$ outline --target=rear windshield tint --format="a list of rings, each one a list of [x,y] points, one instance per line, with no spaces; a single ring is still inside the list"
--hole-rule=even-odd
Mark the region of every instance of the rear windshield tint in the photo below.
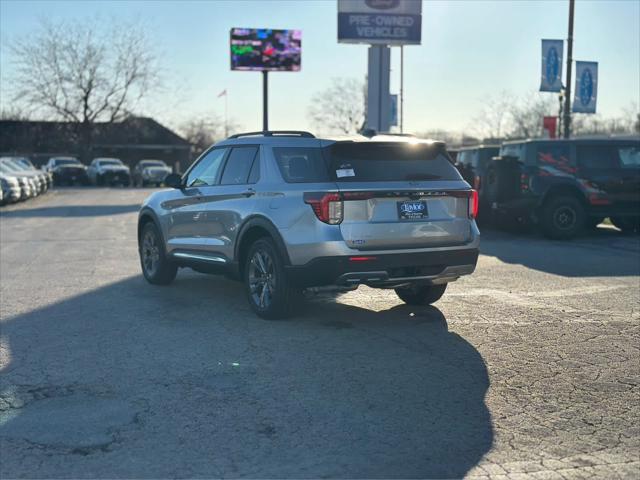
[[[371,182],[394,181],[445,180],[461,180],[459,173],[449,160],[441,145],[398,143],[388,144],[338,143],[326,148],[330,164],[329,171],[334,180],[340,182]]]
[[[330,181],[325,161],[320,148],[290,147],[274,147],[273,152],[277,163],[284,180],[288,183],[317,183]]]

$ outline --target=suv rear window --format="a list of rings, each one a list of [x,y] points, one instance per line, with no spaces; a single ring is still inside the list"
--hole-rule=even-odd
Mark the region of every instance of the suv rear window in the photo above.
[[[461,176],[449,160],[441,145],[398,143],[385,144],[381,143],[374,144],[360,143],[338,143],[326,148],[330,162],[330,172],[337,182],[367,182],[429,180],[461,180]]]
[[[277,163],[284,180],[288,183],[319,183],[329,181],[329,178],[326,165],[320,148],[290,147],[274,147],[273,152]]]
[[[524,148],[524,144],[506,144],[501,147],[499,154],[501,156],[510,156],[515,157],[522,161],[523,161],[522,157]]]

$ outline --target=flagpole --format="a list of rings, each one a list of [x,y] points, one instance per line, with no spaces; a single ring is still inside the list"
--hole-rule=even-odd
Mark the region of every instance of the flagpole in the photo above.
[[[226,90],[225,91],[225,138],[228,138],[229,134],[228,129],[228,94]]]

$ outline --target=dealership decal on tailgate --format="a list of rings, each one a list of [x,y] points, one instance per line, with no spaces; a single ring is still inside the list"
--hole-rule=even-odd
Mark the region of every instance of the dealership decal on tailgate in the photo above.
[[[398,214],[400,219],[422,219],[428,217],[427,205],[425,201],[405,201],[401,202],[397,202]]]

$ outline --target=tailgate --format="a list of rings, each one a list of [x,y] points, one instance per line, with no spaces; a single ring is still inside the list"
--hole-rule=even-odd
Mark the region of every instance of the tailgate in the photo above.
[[[459,245],[468,242],[471,234],[470,221],[468,217],[468,190],[420,190],[403,188],[391,190],[382,189],[365,191],[342,190],[344,201],[343,220],[340,227],[345,243],[351,248],[362,250],[417,248]]]
[[[349,247],[365,250],[432,247],[457,245],[467,243],[471,236],[471,222],[468,211],[470,188],[450,161],[443,143],[413,141],[409,142],[372,142],[336,143],[328,151],[330,173],[341,192],[344,200],[343,220],[340,227],[344,240]]]

